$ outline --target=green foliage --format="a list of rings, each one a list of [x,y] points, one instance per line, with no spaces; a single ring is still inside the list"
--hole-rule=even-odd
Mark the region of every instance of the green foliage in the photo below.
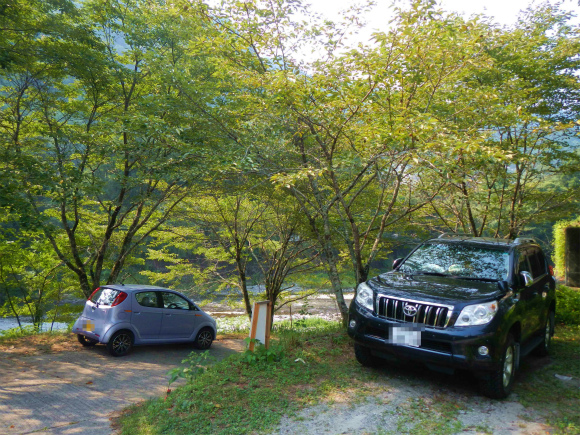
[[[489,63],[475,70],[460,82],[468,88],[455,97],[461,101],[466,98],[470,106],[459,115],[456,125],[465,130],[472,129],[473,140],[465,139],[467,143],[444,149],[439,156],[451,163],[440,173],[450,181],[434,205],[435,216],[442,219],[449,230],[461,230],[472,234],[514,238],[526,227],[544,222],[550,222],[577,209],[578,177],[573,175],[578,169],[577,143],[574,138],[578,129],[576,122],[580,99],[580,87],[576,72],[579,65],[577,57],[571,55],[579,50],[580,40],[575,30],[568,25],[569,15],[554,7],[546,5],[526,11],[513,29],[490,29],[480,42]]]
[[[286,320],[276,323],[273,329],[280,337],[281,341],[284,341],[285,334],[290,334],[297,333],[303,336],[310,332],[317,333],[328,333],[340,331],[341,327],[339,323],[335,321],[330,321],[317,316],[311,316],[309,317],[303,317],[290,323],[290,320]]]
[[[62,302],[71,297],[78,297],[77,291],[61,261],[52,255],[52,248],[40,231],[30,230],[13,231],[7,229],[0,233],[0,316],[14,316],[20,325],[24,317],[33,324],[32,329],[39,331],[42,322],[68,322],[72,320],[70,314],[78,312],[78,307]],[[6,212],[0,220],[0,225],[6,225],[6,217],[10,214]]]
[[[576,289],[570,288],[563,285],[558,285],[556,291],[557,302],[556,311],[556,321],[569,325],[580,325],[580,291]]]
[[[248,347],[244,352],[242,358],[248,364],[269,364],[277,362],[282,363],[282,367],[288,364],[285,358],[284,346],[271,342],[268,348],[257,339],[252,339],[248,337],[244,340]],[[249,347],[252,342],[254,345],[254,350],[250,350]]]
[[[580,226],[580,219],[573,219],[571,220],[563,220],[556,223],[553,228],[553,236],[554,250],[553,259],[555,266],[555,274],[561,279],[565,279],[566,269],[566,244],[565,229],[572,226]]]
[[[171,386],[178,378],[185,378],[188,383],[192,383],[196,378],[205,372],[208,368],[207,366],[215,361],[215,357],[210,354],[209,350],[203,351],[205,352],[192,351],[188,357],[181,361],[185,366],[172,369],[168,373],[169,378],[168,382],[168,386]]]

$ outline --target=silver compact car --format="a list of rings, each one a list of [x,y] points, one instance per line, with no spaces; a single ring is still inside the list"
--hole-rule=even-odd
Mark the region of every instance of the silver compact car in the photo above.
[[[82,346],[92,346],[98,343],[106,344],[109,353],[114,356],[125,356],[134,345],[192,342],[198,349],[208,349],[216,336],[216,321],[181,293],[168,289],[145,285],[123,285],[117,284],[103,286],[96,289],[85,303],[84,311],[74,324],[73,330]]]

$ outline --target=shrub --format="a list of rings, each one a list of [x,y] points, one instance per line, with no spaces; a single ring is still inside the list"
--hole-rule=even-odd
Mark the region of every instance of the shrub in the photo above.
[[[580,291],[559,284],[556,289],[557,302],[556,315],[556,320],[559,322],[570,325],[580,325]]]
[[[565,229],[572,226],[580,226],[580,219],[577,218],[572,220],[560,221],[555,224],[553,228],[554,242],[554,248],[553,259],[555,266],[555,270],[556,274],[559,279],[564,279],[566,267],[565,256],[566,247],[565,244]]]

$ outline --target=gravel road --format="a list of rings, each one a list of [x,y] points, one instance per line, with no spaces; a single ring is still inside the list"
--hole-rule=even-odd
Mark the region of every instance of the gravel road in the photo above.
[[[380,434],[451,433],[465,435],[544,435],[553,431],[535,411],[525,407],[517,401],[517,394],[513,394],[505,401],[492,400],[479,395],[473,377],[466,374],[452,376],[437,373],[418,367],[385,366],[379,369],[372,369],[377,375],[375,380],[367,385],[359,386],[357,390],[330,397],[322,403],[304,409],[297,415],[283,418],[277,429],[269,435],[336,435],[343,434],[356,435]]]

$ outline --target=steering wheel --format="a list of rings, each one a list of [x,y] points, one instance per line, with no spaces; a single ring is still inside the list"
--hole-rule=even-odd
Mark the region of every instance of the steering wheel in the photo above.
[[[172,303],[168,305],[167,308],[172,309],[174,309],[178,308],[178,305],[174,303]]]

